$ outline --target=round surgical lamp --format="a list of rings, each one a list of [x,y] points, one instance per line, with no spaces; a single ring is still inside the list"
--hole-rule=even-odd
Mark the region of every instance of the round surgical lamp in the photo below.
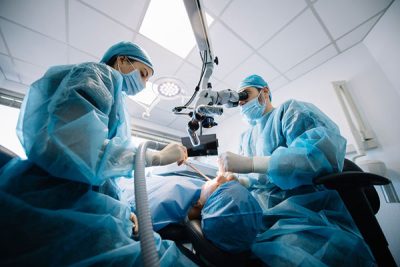
[[[158,79],[153,82],[153,91],[157,94],[162,98],[169,100],[183,95],[183,83],[179,80],[175,78],[167,77],[163,77]]]

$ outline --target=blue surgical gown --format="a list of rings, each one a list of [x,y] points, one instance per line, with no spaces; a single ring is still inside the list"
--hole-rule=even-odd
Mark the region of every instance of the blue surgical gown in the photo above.
[[[94,191],[90,185],[52,176],[35,164],[27,160],[14,159],[0,170],[0,233],[1,239],[0,266],[64,266],[68,265],[81,266],[97,265],[104,266],[142,266],[142,260],[140,250],[140,243],[131,238],[133,225],[129,218],[131,210],[129,206],[105,194]],[[161,266],[196,266],[187,257],[183,255],[172,241],[162,240],[158,234],[154,234]]]
[[[240,153],[249,156],[271,156],[267,173],[258,177],[261,182],[265,181],[267,176],[268,180],[283,189],[291,189],[301,185],[312,184],[312,178],[331,173],[340,172],[343,167],[346,145],[346,141],[340,134],[338,127],[325,115],[316,107],[312,104],[290,100],[268,113],[258,120],[256,124],[248,129],[241,137]]]
[[[146,185],[150,211],[154,230],[157,231],[170,224],[184,222],[190,208],[196,203],[200,196],[202,186],[205,182],[199,179],[182,176],[162,176],[152,175],[146,178]],[[136,212],[136,207],[134,189],[134,184],[132,179],[122,179],[117,180],[118,186],[121,190],[120,197],[122,201],[130,205],[133,212]]]
[[[85,63],[77,65],[51,67],[41,79],[32,84],[23,103],[17,129],[19,137],[28,157],[25,161],[16,158],[0,169],[0,233],[1,239],[0,266],[56,266],[75,265],[79,266],[98,265],[121,266],[142,266],[139,242],[131,238],[132,224],[129,218],[131,210],[129,206],[118,200],[119,195],[111,178],[122,176],[131,176],[134,165],[134,156],[136,149],[131,142],[129,126],[129,118],[126,114],[121,89],[122,80],[120,74],[104,64],[92,63]],[[163,241],[156,232],[154,235],[160,260],[161,266],[190,266],[195,265],[170,241]]]
[[[267,173],[259,175],[249,175],[252,182],[250,190],[259,203],[263,210],[263,221],[264,227],[252,247],[253,253],[269,266],[371,266],[375,264],[374,259],[337,192],[312,185],[313,178],[342,170],[345,153],[346,140],[341,136],[338,128],[331,120],[312,104],[290,100],[265,115],[254,125],[242,135],[241,146],[241,154],[248,156],[271,156]]]
[[[131,176],[134,165],[134,157],[136,149],[131,140],[129,121],[129,116],[126,111],[124,101],[124,94],[121,90],[122,76],[116,71],[104,64],[94,63],[84,63],[77,65],[58,66],[50,68],[43,77],[31,85],[23,102],[17,127],[17,132],[28,158],[54,176],[96,185],[100,185],[109,178],[121,176]]]

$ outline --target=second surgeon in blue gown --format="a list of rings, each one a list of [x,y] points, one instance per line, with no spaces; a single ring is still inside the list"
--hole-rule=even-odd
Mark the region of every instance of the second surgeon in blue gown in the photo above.
[[[18,135],[27,155],[27,160],[14,159],[0,170],[0,233],[1,239],[0,266],[48,266],[80,265],[141,266],[140,243],[131,239],[132,227],[130,208],[117,199],[118,195],[112,179],[122,176],[132,177],[136,149],[131,141],[129,116],[125,110],[124,98],[128,95],[133,95],[144,89],[146,81],[153,73],[153,66],[149,57],[141,47],[129,42],[121,42],[108,49],[100,63],[91,62],[74,65],[56,66],[49,69],[42,78],[32,84],[27,93],[22,105],[17,129]],[[155,234],[161,266],[190,266],[194,264],[181,253],[172,241],[163,241]],[[185,160],[187,156],[186,149],[179,144],[170,144],[160,152],[150,151],[146,154],[147,165],[162,165]]]
[[[249,98],[240,102],[241,114],[250,124],[249,128],[241,137],[240,155],[228,151],[219,157],[220,171],[224,172],[228,171],[248,174],[240,180],[250,189],[262,208],[264,227],[252,248],[253,253],[269,266],[371,266],[375,264],[374,259],[337,192],[312,185],[313,178],[323,175],[342,171],[345,153],[346,141],[340,134],[338,127],[313,104],[292,100],[287,101],[277,108],[271,105],[271,93],[267,83],[259,75],[251,75],[241,82],[239,90],[248,92]]]

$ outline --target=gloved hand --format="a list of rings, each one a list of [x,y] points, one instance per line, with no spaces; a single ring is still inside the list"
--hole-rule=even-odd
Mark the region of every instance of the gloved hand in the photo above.
[[[231,152],[227,152],[219,155],[218,159],[219,171],[222,173],[226,172],[243,173],[265,173],[268,169],[268,165],[270,157],[269,156],[259,157],[250,157],[242,156]]]
[[[146,165],[147,167],[151,166],[155,166],[166,165],[176,162],[180,165],[188,158],[187,150],[186,147],[176,143],[169,143],[165,148],[160,151],[156,151],[148,150],[146,152]]]

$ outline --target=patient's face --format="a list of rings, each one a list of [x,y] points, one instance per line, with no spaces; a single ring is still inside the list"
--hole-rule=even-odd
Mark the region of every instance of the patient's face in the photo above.
[[[199,200],[199,203],[203,206],[209,197],[221,184],[217,180],[218,177],[210,181],[208,181],[202,186],[201,193]],[[224,183],[223,181],[222,183]]]
[[[237,177],[231,173],[224,173],[223,175],[219,175],[213,179],[209,181],[206,182],[202,187],[200,197],[196,204],[189,210],[188,215],[189,219],[198,219],[200,218],[201,210],[207,200],[216,189],[221,185],[229,181],[236,180],[237,180]]]
[[[207,181],[202,187],[201,194],[199,199],[199,203],[203,206],[211,194],[221,185],[229,181],[236,180],[237,180],[236,176],[230,173],[226,173],[223,175],[219,175],[212,180],[211,181]]]

